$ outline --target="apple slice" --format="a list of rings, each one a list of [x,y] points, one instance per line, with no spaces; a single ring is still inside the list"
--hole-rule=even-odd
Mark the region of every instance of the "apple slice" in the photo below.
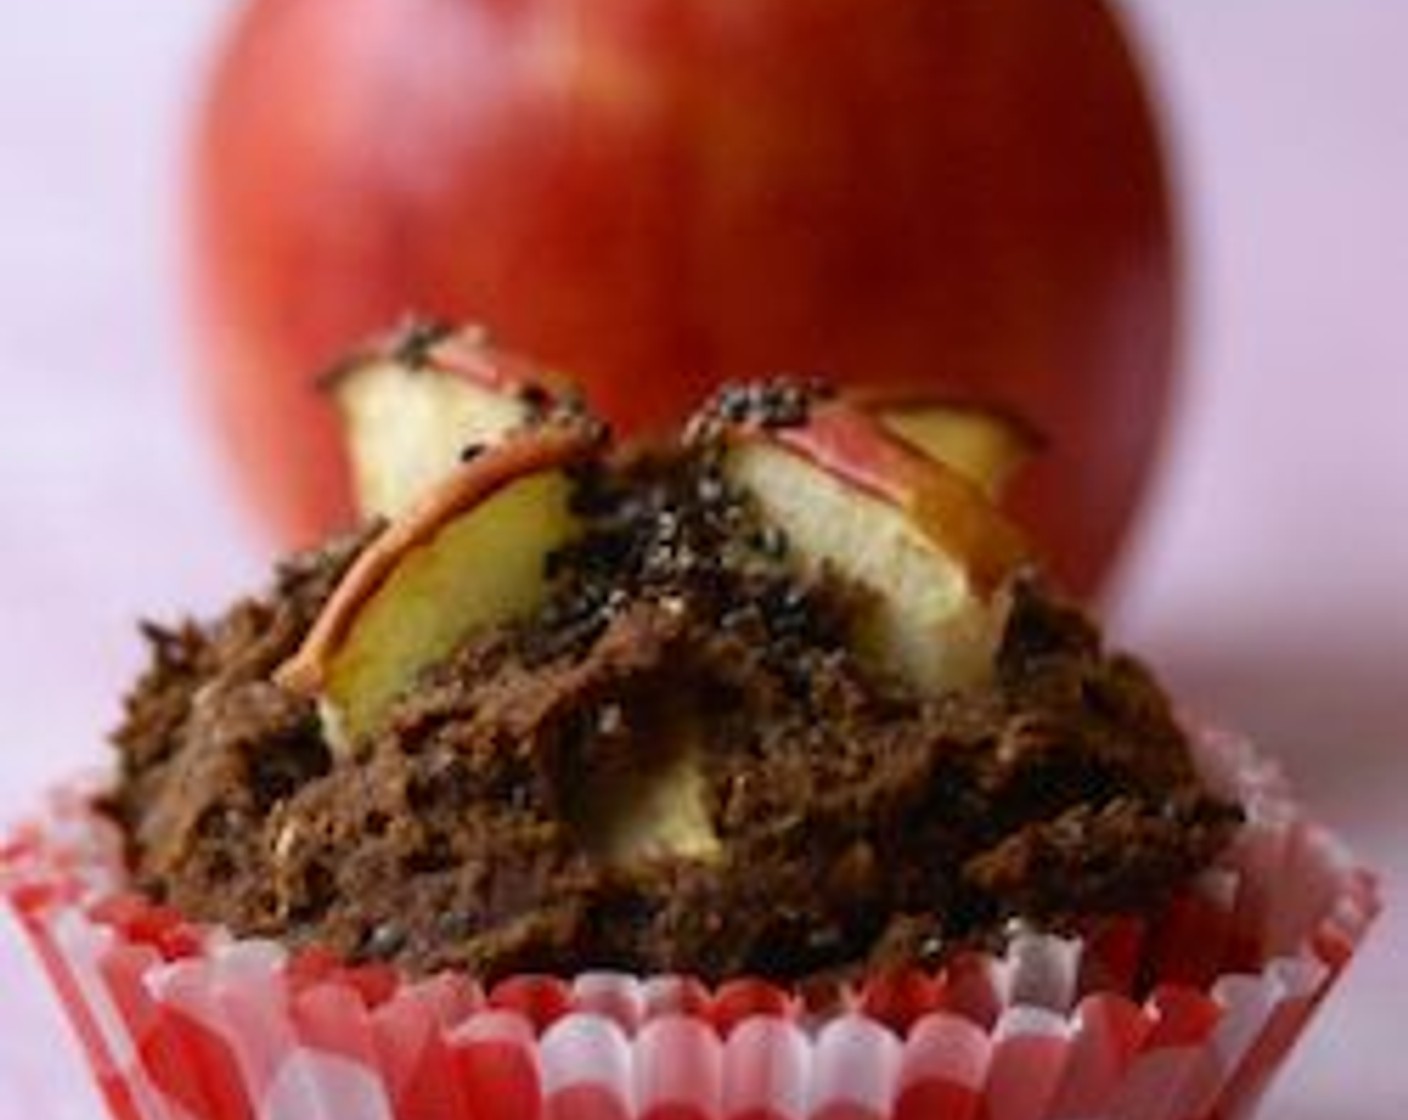
[[[640,768],[586,777],[575,791],[567,812],[584,844],[599,858],[614,867],[629,868],[664,857],[708,861],[721,857],[722,845],[711,818],[697,715],[666,700],[664,707],[670,718],[657,729],[650,758],[641,760]]]
[[[319,699],[328,741],[341,750],[377,730],[392,704],[424,670],[443,659],[475,631],[530,613],[541,603],[546,584],[545,559],[579,530],[569,504],[573,487],[567,469],[598,453],[603,437],[600,427],[584,422],[549,424],[511,435],[456,468],[401,519],[391,524],[365,551],[341,581],[298,652],[277,673],[279,685]]]
[[[987,406],[930,401],[895,401],[876,406],[874,410],[885,427],[926,456],[943,463],[979,486],[989,498],[998,499],[1022,467],[1042,449],[1044,440],[1034,427],[1012,413]]]
[[[881,419],[847,403],[813,403],[806,422],[796,426],[734,425],[726,430],[725,474],[755,500],[763,516],[785,533],[799,562],[808,570],[831,569],[874,593],[872,603],[863,613],[856,638],[861,651],[930,696],[977,684],[989,673],[1007,616],[1010,579],[1024,564],[1028,555],[1021,535],[977,486],[953,469],[921,454],[891,432]]]
[[[539,418],[562,393],[562,385],[529,362],[491,347],[483,330],[472,326],[443,334],[423,327],[408,330],[341,370],[330,385],[341,416],[359,509],[364,516],[398,517],[429,487],[451,471],[467,446],[484,447]]]

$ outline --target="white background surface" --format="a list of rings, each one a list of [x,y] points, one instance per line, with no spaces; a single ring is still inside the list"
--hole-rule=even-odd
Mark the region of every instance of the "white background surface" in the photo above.
[[[1408,651],[1408,5],[1376,0],[1130,0],[1170,120],[1185,213],[1190,292],[1187,374],[1176,440],[1113,621],[1117,634],[1149,655],[1192,707],[1253,733],[1283,756],[1308,801],[1345,832],[1387,878],[1392,908],[1264,1110],[1274,1120],[1408,1117],[1408,1075],[1400,1038],[1408,1003]],[[183,374],[178,257],[181,140],[199,67],[225,5],[208,0],[8,0],[0,14],[0,450],[0,817],[23,810],[46,782],[103,759],[101,735],[137,662],[134,617],[210,608],[262,578],[263,544],[231,500]]]

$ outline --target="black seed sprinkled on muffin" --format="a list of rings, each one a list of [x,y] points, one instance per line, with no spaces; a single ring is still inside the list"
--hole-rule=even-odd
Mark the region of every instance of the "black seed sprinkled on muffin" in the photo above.
[[[768,429],[799,427],[806,424],[813,404],[834,396],[833,386],[821,379],[799,375],[781,375],[756,382],[726,384],[703,406],[690,423],[686,436],[688,443],[707,444],[715,441],[720,426],[753,425]]]

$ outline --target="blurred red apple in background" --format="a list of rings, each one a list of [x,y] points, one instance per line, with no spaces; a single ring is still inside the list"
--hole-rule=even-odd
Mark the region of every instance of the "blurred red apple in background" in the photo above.
[[[350,343],[411,311],[490,323],[506,344],[569,370],[617,425],[631,430],[676,419],[719,380],[787,370],[824,371],[851,383],[900,392],[922,385],[1020,410],[1050,437],[1050,454],[1019,487],[1018,510],[1071,586],[1090,591],[1116,552],[1156,453],[1170,382],[1174,302],[1169,205],[1155,128],[1135,64],[1115,19],[1097,0],[256,0],[240,13],[213,81],[197,147],[195,264],[201,336],[219,416],[248,485],[287,543],[305,541],[346,515],[348,487],[331,409],[308,386]]]

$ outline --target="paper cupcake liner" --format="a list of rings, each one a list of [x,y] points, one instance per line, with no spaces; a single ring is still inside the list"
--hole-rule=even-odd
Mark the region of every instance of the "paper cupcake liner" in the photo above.
[[[1018,931],[1002,955],[967,954],[936,974],[891,975],[841,989],[825,1002],[746,978],[711,989],[689,978],[590,973],[570,981],[515,976],[487,991],[460,975],[407,984],[385,968],[349,968],[318,952],[293,955],[266,941],[240,940],[124,894],[119,839],[79,791],[57,796],[43,819],[20,830],[0,852],[0,1101],[8,1088],[33,1116],[141,1120],[1113,1120],[1224,1120],[1247,1115],[1354,951],[1379,906],[1375,880],[1291,801],[1276,771],[1237,739],[1208,733],[1198,743],[1208,782],[1246,807],[1249,822],[1224,858],[1150,922],[1108,921],[1079,939]],[[35,1055],[69,1070],[60,1103],[45,1111]]]

